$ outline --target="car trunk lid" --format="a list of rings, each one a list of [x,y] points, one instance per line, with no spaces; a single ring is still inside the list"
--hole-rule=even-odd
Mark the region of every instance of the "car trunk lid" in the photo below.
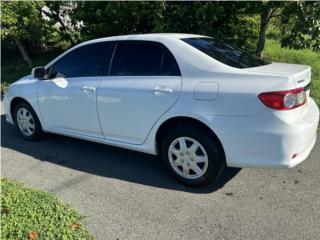
[[[292,119],[301,118],[306,112],[308,108],[308,104],[310,95],[311,77],[311,67],[307,65],[290,64],[273,62],[273,63],[267,65],[251,68],[245,69],[250,72],[269,74],[275,75],[284,76],[288,77],[289,81],[294,81],[293,85],[297,88],[304,88],[306,95],[306,103],[302,106],[292,110],[284,111],[288,114],[291,115]],[[284,90],[291,90],[289,89],[281,89]]]
[[[296,88],[305,88],[306,93],[308,98],[310,93],[311,77],[311,67],[307,65],[291,64],[273,62],[273,63],[267,65],[256,67],[246,69],[247,71],[252,72],[264,73],[277,74],[284,76],[288,76],[289,77],[294,81]]]

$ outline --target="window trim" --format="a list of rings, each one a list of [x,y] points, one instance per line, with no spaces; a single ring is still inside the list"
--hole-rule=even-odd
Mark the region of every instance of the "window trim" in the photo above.
[[[100,42],[96,42],[87,44],[77,47],[74,49],[64,54],[56,61],[47,67],[46,70],[47,72],[49,69],[48,76],[49,76],[48,79],[49,80],[55,79],[53,78],[51,76],[53,66],[57,64],[64,58],[75,51],[80,49],[84,47],[95,45],[99,44],[110,43],[110,47],[106,54],[104,62],[105,62],[105,69],[103,73],[103,75],[85,76],[71,77],[65,77],[68,78],[79,78],[98,77],[103,77],[108,76],[108,71],[110,67],[111,59],[111,52],[112,54],[115,48],[115,42],[113,41],[102,41]]]
[[[143,40],[117,40],[115,41],[114,42],[114,46],[112,55],[110,60],[108,72],[108,76],[113,77],[162,77],[180,77],[182,76],[181,72],[180,67],[174,55],[163,43],[155,41]],[[165,52],[167,52],[172,58],[175,62],[178,70],[178,74],[176,75],[126,75],[122,76],[116,75],[111,75],[111,72],[112,66],[114,62],[114,57],[119,43],[138,43],[136,44],[142,43],[156,46],[160,46],[163,49],[164,53],[162,58],[164,58]]]

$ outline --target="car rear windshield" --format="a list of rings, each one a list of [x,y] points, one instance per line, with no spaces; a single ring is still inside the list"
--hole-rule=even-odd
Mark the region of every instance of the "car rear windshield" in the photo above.
[[[234,47],[228,44],[224,44],[219,42],[212,38],[186,38],[181,40],[185,42],[206,54],[215,59],[229,66],[237,68],[247,68],[260,66],[270,64],[270,62],[263,60],[256,56]]]

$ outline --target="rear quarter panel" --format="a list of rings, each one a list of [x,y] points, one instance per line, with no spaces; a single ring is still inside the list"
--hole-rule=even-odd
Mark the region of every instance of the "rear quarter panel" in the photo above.
[[[294,88],[296,84],[289,77],[277,74],[253,72],[250,72],[249,69],[237,69],[224,64],[212,58],[184,42],[177,39],[170,40],[164,39],[163,44],[172,52],[176,59],[182,75],[182,90],[179,100],[171,110],[177,114],[181,112],[191,112],[198,115],[217,115],[240,116],[250,116],[267,109],[261,102],[258,97],[259,93],[270,91],[275,91]],[[213,96],[211,99],[206,97],[202,99],[195,96],[195,90],[198,91],[197,86],[200,83],[215,83],[216,88],[201,88],[201,92],[197,92],[196,95]],[[218,91],[213,93],[209,91]]]
[[[271,76],[253,74],[235,73],[207,72],[203,72],[195,77],[183,76],[182,92],[179,100],[172,111],[190,111],[199,115],[224,116],[250,116],[266,110],[266,108],[257,96],[262,92],[283,90],[284,86],[290,87],[292,84],[287,77]],[[215,83],[218,87],[216,97],[211,99],[198,99],[194,97],[196,86],[200,83]],[[210,95],[211,88],[202,88],[200,91],[202,91],[203,96]],[[197,92],[198,95],[202,93]]]

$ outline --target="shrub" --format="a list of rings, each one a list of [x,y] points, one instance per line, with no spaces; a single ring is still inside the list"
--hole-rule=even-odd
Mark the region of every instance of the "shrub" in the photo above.
[[[64,204],[55,196],[51,194],[29,188],[17,182],[6,179],[1,179],[1,218],[1,239],[69,239],[67,240],[76,239],[93,239],[93,238],[81,223],[83,217],[68,205]]]

